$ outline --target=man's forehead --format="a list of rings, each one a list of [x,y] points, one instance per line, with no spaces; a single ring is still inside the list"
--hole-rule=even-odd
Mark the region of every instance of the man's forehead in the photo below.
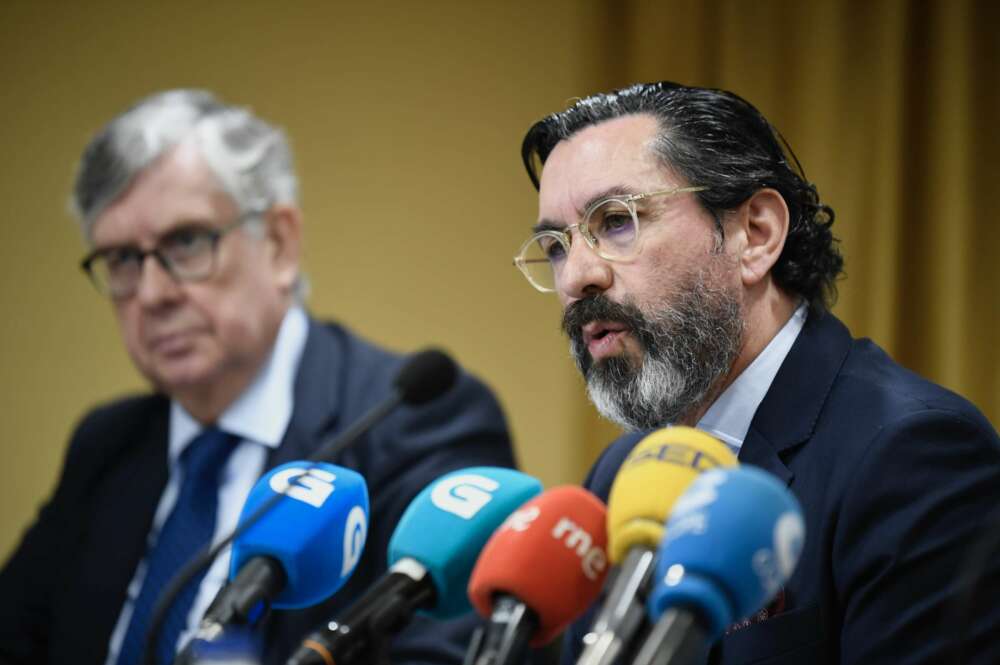
[[[196,147],[188,142],[183,142],[169,150],[140,172],[121,195],[99,214],[93,226],[93,240],[109,241],[144,232],[156,235],[174,225],[188,221],[214,220],[236,213],[237,207]]]
[[[550,154],[542,170],[539,189],[541,208],[554,204],[565,206],[569,201],[578,210],[601,191],[641,189],[652,184],[662,184],[669,175],[652,148],[659,129],[658,121],[649,114],[624,116],[586,127],[556,145]]]

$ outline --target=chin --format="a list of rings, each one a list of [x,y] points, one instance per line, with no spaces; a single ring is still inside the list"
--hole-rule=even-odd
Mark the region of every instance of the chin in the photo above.
[[[214,367],[209,363],[195,359],[186,359],[182,361],[156,363],[149,372],[145,372],[146,376],[157,389],[172,396],[179,392],[194,389],[208,384],[213,374]]]
[[[642,354],[631,353],[628,349],[623,346],[615,352],[603,355],[598,359],[594,359],[588,352],[589,368],[603,368],[610,365],[625,366],[635,370],[642,366]]]

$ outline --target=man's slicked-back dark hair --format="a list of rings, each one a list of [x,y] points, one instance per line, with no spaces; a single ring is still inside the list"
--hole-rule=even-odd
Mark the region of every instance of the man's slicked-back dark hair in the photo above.
[[[584,128],[611,119],[634,114],[650,114],[658,120],[661,129],[653,146],[664,165],[692,185],[708,188],[695,195],[720,224],[724,213],[739,206],[758,190],[771,187],[782,195],[790,212],[790,223],[785,245],[771,272],[780,287],[805,299],[816,312],[826,310],[836,299],[835,281],[842,271],[843,260],[830,229],[834,219],[834,210],[821,202],[816,187],[804,179],[800,165],[778,132],[754,106],[728,91],[685,86],[670,81],[635,85],[614,92],[598,94],[579,100],[565,110],[548,116],[530,128],[522,144],[522,158],[534,186],[539,188],[541,168],[556,145]]]

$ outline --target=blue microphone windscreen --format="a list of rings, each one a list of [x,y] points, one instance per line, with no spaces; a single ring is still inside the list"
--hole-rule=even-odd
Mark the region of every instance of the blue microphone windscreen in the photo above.
[[[413,558],[428,569],[436,590],[436,603],[425,612],[439,618],[448,618],[472,609],[466,590],[471,573],[480,552],[491,535],[515,509],[541,492],[542,484],[537,479],[512,469],[493,467],[471,467],[447,474],[436,480],[418,494],[405,511],[389,543],[388,561],[391,565],[404,558]]]
[[[331,596],[348,580],[361,556],[367,534],[369,503],[366,483],[358,472],[331,464],[296,461],[276,467],[261,478],[251,490],[240,516],[241,523],[261,505],[279,493],[286,495],[233,543],[230,573],[231,580],[249,559],[259,556],[272,557],[280,562],[287,576],[286,586],[274,600],[272,606],[279,609],[296,609],[313,605]]]
[[[649,611],[654,622],[667,608],[683,606],[696,609],[706,621],[711,635],[717,637],[731,624],[756,612],[775,596],[792,573],[800,555],[805,535],[804,523],[799,503],[784,484],[768,473],[752,467],[714,469],[699,476],[677,502],[668,520],[658,553],[654,586],[649,598]]]

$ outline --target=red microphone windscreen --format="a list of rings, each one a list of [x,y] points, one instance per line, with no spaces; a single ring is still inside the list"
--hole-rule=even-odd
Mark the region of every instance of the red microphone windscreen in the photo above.
[[[552,640],[596,599],[602,587],[607,570],[606,508],[600,500],[588,491],[576,486],[564,486],[551,489],[524,504],[501,525],[483,548],[470,579],[468,590],[470,600],[480,615],[490,617],[495,596],[509,593],[537,613],[540,624],[529,644],[533,647],[541,646]]]

